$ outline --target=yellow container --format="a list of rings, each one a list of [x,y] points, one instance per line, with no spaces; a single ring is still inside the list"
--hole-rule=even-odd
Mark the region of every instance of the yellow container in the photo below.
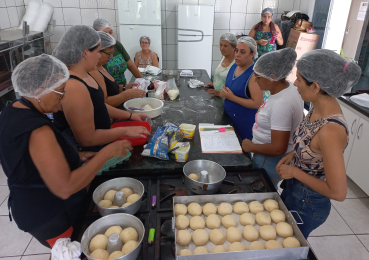
[[[195,131],[196,127],[196,125],[188,124],[181,124],[179,127],[181,136],[184,138],[188,139],[192,139],[194,136]]]
[[[175,158],[177,162],[185,162],[187,161],[190,148],[190,145],[187,146],[178,148],[178,149],[174,151],[175,155]]]

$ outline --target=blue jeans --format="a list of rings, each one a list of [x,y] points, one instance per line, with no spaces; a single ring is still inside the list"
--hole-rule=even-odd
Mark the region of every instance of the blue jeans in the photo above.
[[[304,224],[299,224],[298,226],[304,237],[307,238],[311,232],[325,222],[328,217],[330,213],[331,207],[331,203],[329,198],[322,195],[313,190],[306,185],[294,178],[286,180],[286,188],[282,191],[281,197],[285,204],[288,210],[292,210],[297,211],[301,218]],[[295,221],[300,222],[298,216]]]
[[[253,165],[252,163],[252,168],[257,169],[264,168],[267,173],[269,177],[276,189],[277,191],[278,189],[278,185],[277,187],[278,182],[282,180],[278,174],[276,170],[276,167],[278,163],[285,155],[278,156],[274,157],[268,157],[258,154],[254,154],[252,159]]]

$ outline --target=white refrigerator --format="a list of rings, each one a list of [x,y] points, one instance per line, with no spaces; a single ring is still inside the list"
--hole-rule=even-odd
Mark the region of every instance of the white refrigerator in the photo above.
[[[205,69],[211,77],[212,54],[213,34],[214,10],[214,6],[190,5],[178,5],[177,23],[178,27],[177,39],[178,47],[177,57],[178,63],[178,69]]]
[[[130,56],[132,61],[134,61],[135,53],[141,50],[140,44],[139,40],[141,36],[147,36],[151,39],[150,49],[159,55],[159,67],[162,68],[162,48],[161,25],[161,0],[119,0],[118,5],[119,25],[120,39],[124,47]],[[132,76],[132,75],[127,69],[126,74],[127,82],[129,82]]]

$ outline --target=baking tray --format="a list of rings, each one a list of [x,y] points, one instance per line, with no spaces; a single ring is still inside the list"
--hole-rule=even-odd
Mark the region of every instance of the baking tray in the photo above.
[[[227,202],[233,205],[236,201],[243,201],[247,203],[255,200],[262,203],[268,199],[273,199],[277,201],[281,210],[286,214],[286,222],[292,226],[294,232],[294,236],[301,243],[301,247],[291,248],[270,249],[260,250],[250,250],[234,252],[216,253],[211,253],[216,245],[209,240],[204,246],[209,250],[209,254],[178,256],[178,252],[183,249],[187,248],[193,252],[196,247],[193,241],[187,246],[181,246],[175,243],[176,248],[175,253],[177,260],[219,260],[230,259],[234,260],[243,259],[272,260],[287,260],[306,259],[309,251],[309,246],[298,227],[295,220],[292,215],[287,209],[277,192],[271,192],[267,193],[253,193],[233,194],[211,195],[183,196],[175,196],[173,199],[173,228],[175,235],[175,240],[178,231],[175,227],[175,223],[174,204],[181,203],[187,205],[192,202],[198,202],[202,207],[209,202],[214,203],[217,207],[222,202]],[[232,215],[236,218],[238,223],[236,227],[240,229],[242,234],[243,225],[239,221],[239,215],[232,212]],[[241,243],[245,245],[248,249],[251,243],[242,237]],[[226,235],[226,228],[222,225],[218,228]],[[284,238],[277,236],[276,240],[282,244]],[[231,243],[226,240],[223,245],[228,248]],[[210,234],[211,229],[210,229],[205,226],[205,230]],[[192,235],[193,231],[189,226],[187,229]],[[266,241],[259,237],[258,241],[265,243]],[[256,222],[255,226],[258,231],[260,226]],[[188,214],[186,216],[190,219],[192,216]],[[200,216],[205,219],[205,214]],[[276,225],[273,221],[271,225],[276,226]],[[217,215],[221,218],[223,216]]]

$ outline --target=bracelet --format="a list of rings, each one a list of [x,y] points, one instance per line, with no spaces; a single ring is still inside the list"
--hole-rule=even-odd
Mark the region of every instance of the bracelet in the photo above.
[[[130,112],[130,117],[126,120],[130,120],[132,116],[132,112]]]

